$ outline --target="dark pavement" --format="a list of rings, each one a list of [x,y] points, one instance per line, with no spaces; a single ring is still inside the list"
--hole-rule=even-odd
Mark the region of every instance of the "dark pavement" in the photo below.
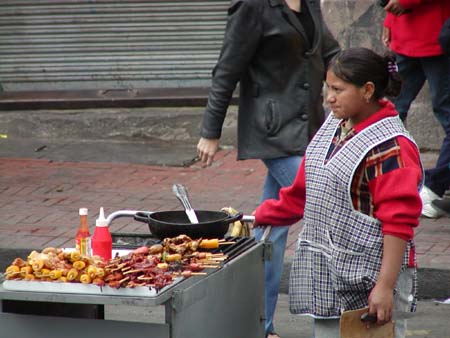
[[[2,268],[16,255],[34,248],[73,246],[75,233],[79,222],[78,209],[86,206],[89,210],[89,221],[92,231],[100,207],[104,206],[106,215],[118,210],[143,210],[156,211],[181,209],[180,203],[170,189],[175,182],[187,186],[194,209],[218,210],[226,205],[250,215],[258,203],[266,170],[259,160],[236,161],[235,149],[220,150],[212,167],[205,168],[194,162],[195,146],[188,143],[142,143],[35,140],[0,139],[0,253]],[[450,297],[450,218],[431,219],[421,218],[420,225],[416,232],[416,239],[419,267],[420,296],[425,299]],[[126,233],[149,233],[146,224],[137,222],[130,218],[121,218],[113,221],[110,231]],[[287,292],[287,277],[301,224],[295,224],[290,229],[286,254],[285,273],[281,292]],[[436,153],[423,153],[422,158],[426,167],[432,166],[436,158]]]

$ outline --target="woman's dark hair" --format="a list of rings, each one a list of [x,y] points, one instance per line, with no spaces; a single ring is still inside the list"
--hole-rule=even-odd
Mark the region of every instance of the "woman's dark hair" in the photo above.
[[[342,51],[333,57],[329,64],[328,69],[333,72],[336,76],[345,81],[353,84],[358,87],[362,87],[366,82],[373,82],[375,86],[374,99],[380,99],[386,96],[397,96],[400,92],[402,80],[401,81],[395,61],[395,55],[389,52],[383,57],[368,48],[351,48]]]

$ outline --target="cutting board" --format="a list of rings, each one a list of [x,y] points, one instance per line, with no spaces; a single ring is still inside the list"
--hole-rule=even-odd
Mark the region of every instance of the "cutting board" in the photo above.
[[[394,338],[394,322],[392,321],[382,326],[376,326],[374,325],[367,329],[365,322],[361,321],[361,315],[368,312],[368,308],[363,308],[358,310],[346,311],[342,313],[340,320],[340,337],[343,338]]]

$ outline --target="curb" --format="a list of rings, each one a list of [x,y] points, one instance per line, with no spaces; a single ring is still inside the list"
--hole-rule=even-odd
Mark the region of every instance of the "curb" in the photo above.
[[[450,270],[430,268],[418,268],[418,300],[433,299],[446,299],[450,297]],[[279,293],[288,294],[289,286],[289,276],[292,263],[292,259],[285,259]]]

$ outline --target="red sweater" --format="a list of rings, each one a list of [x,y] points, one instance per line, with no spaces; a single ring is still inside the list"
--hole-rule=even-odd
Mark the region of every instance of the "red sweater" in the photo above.
[[[394,52],[411,57],[423,57],[440,55],[444,53],[438,42],[438,35],[446,19],[450,17],[450,0],[399,0],[401,7],[412,10],[399,16],[394,15],[388,12],[383,25],[391,30],[390,40],[390,47]]]
[[[396,139],[400,149],[398,156],[399,167],[386,173],[379,171],[368,183],[368,192],[371,196],[371,200],[373,204],[371,216],[377,218],[382,224],[382,233],[392,235],[407,240],[411,239],[414,234],[413,228],[418,226],[422,206],[418,190],[422,177],[422,170],[420,164],[420,156],[415,146],[407,138],[399,136]],[[255,216],[255,223],[259,225],[269,224],[276,226],[297,223],[303,216],[306,196],[305,181],[305,169],[303,160],[293,184],[280,190],[279,200],[267,200],[256,209]],[[362,122],[354,126],[355,134],[383,118],[398,114],[390,102],[384,100],[382,109]],[[359,206],[352,195],[355,209],[360,210]],[[360,169],[364,170],[365,162]]]

